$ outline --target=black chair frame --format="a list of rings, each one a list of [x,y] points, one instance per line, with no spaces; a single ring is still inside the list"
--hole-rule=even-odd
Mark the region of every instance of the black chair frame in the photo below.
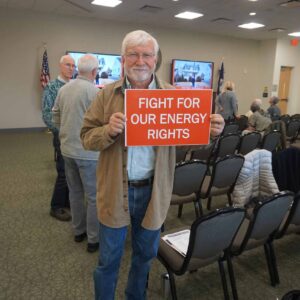
[[[189,264],[192,257],[193,251],[195,245],[196,237],[196,231],[198,226],[202,223],[219,215],[224,214],[231,213],[235,211],[240,212],[245,212],[245,210],[241,208],[222,208],[224,209],[219,209],[208,214],[209,215],[202,216],[195,220],[191,226],[189,244],[188,249],[181,268],[177,270],[172,269],[160,254],[158,253],[157,257],[160,262],[164,265],[167,271],[169,276],[171,294],[173,300],[177,300],[177,294],[176,289],[175,278],[174,274],[177,275],[183,275],[187,270]],[[230,300],[229,295],[225,270],[223,256],[218,259],[218,265],[221,278],[224,295],[224,300]],[[226,249],[224,249],[225,254]],[[237,230],[238,232],[239,226]]]
[[[280,197],[293,196],[293,193],[289,191],[282,191],[262,201],[256,201],[255,205],[251,214],[247,214],[247,209],[246,212],[246,218],[250,220],[250,223],[248,227],[244,238],[238,250],[233,251],[231,248],[226,249],[223,260],[226,260],[229,274],[232,292],[234,300],[238,300],[238,296],[237,291],[232,262],[232,257],[237,256],[241,254],[245,251],[247,244],[251,236],[259,210],[270,202],[274,201]],[[273,245],[273,241],[279,229],[280,223],[277,228],[271,233],[267,239],[264,244],[264,251],[267,263],[269,275],[270,277],[271,285],[275,287],[276,285],[280,283],[279,278],[275,253]]]

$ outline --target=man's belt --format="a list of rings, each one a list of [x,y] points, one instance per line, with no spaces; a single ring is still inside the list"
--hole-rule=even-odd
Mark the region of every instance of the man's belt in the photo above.
[[[140,187],[152,185],[154,176],[150,178],[141,180],[129,180],[128,182],[128,186],[135,187]]]

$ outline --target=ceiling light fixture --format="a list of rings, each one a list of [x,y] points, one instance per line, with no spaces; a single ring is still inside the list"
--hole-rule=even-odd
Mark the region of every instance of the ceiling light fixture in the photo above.
[[[265,26],[265,25],[253,22],[249,23],[247,23],[239,25],[237,26],[244,29],[255,29],[260,28]]]
[[[175,15],[176,18],[191,19],[189,20],[193,19],[198,18],[203,16],[204,15],[200,13],[185,11],[187,12],[185,12]]]
[[[294,32],[292,33],[287,34],[290,36],[299,37],[300,37],[300,32]]]
[[[255,16],[256,14],[256,12],[250,12],[249,15],[251,16]]]
[[[250,2],[257,2],[259,0],[247,0]]]
[[[123,2],[120,0],[95,0],[90,4],[96,5],[108,7],[115,7]]]

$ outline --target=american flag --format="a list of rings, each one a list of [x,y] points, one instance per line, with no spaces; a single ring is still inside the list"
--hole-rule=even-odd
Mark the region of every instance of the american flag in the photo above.
[[[43,56],[42,67],[41,71],[40,80],[42,88],[45,88],[47,84],[50,80],[50,74],[49,70],[48,61],[47,50],[45,50]]]
[[[217,89],[217,95],[221,92],[221,88],[223,84],[224,78],[224,66],[223,61],[220,69],[219,72],[218,86]]]

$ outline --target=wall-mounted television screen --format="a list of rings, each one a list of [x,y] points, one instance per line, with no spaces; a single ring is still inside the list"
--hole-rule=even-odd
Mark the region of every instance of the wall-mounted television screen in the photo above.
[[[192,89],[190,88],[199,89],[212,89],[213,81],[213,70],[214,64],[213,62],[199,61],[184,60],[178,59],[173,59],[172,63],[171,84],[180,89]]]
[[[101,88],[102,87],[107,84],[117,80],[121,78],[122,74],[121,57],[120,55],[112,54],[90,53],[96,56],[99,62],[99,70],[96,77],[95,82],[96,85]],[[83,55],[87,53],[87,52],[70,51],[66,51],[66,53],[72,56],[75,61],[76,67],[78,63],[78,59]],[[75,78],[78,74],[77,69],[74,73],[73,78]]]

